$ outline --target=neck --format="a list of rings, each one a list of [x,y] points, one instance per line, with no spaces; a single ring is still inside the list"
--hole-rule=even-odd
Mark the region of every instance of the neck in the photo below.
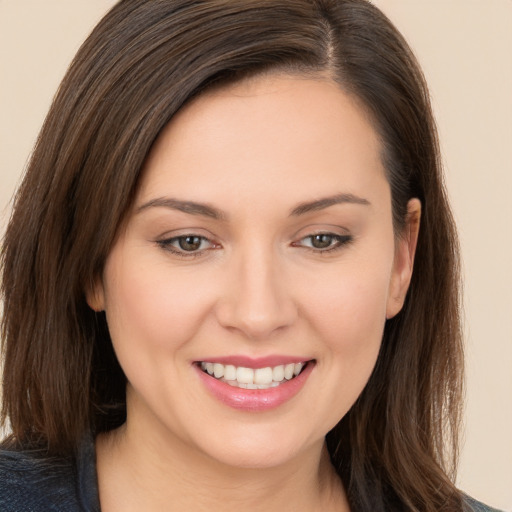
[[[143,435],[147,430],[136,428],[136,422],[128,423],[110,434],[100,436],[97,441],[98,477],[102,511],[107,512],[139,510],[155,511],[167,510],[172,503],[172,510],[177,512],[193,510],[199,511],[220,509],[226,512],[238,512],[241,507],[252,512],[292,510],[297,511],[349,511],[343,487],[330,462],[327,450],[323,442],[312,446],[307,451],[276,467],[253,468],[228,466],[196,450],[192,447],[169,437]]]

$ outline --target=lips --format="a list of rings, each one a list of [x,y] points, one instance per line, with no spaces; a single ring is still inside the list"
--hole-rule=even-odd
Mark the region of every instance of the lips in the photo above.
[[[261,411],[274,408],[289,400],[299,392],[310,374],[315,364],[314,360],[300,360],[288,358],[286,363],[272,366],[263,366],[263,364],[271,362],[282,362],[277,360],[282,358],[270,358],[258,361],[243,359],[243,365],[229,364],[240,362],[240,359],[229,358],[222,361],[218,360],[198,361],[195,365],[202,381],[213,395],[224,404],[234,408],[249,411]]]

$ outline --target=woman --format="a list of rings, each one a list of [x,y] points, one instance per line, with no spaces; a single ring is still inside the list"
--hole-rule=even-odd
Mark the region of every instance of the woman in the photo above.
[[[50,110],[16,201],[3,246],[4,352],[3,408],[13,432],[2,455],[1,510],[196,510],[209,508],[261,510],[400,510],[435,511],[490,510],[461,494],[452,484],[456,461],[462,369],[456,234],[442,184],[435,128],[421,71],[403,39],[377,9],[364,0],[204,1],[120,2],[99,24],[78,53]]]

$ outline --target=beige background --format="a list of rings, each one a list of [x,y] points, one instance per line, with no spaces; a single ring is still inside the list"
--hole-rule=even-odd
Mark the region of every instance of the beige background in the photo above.
[[[433,102],[439,125],[448,185],[460,231],[464,258],[468,377],[465,445],[463,449],[458,485],[478,499],[512,512],[512,0],[374,0],[375,4],[385,11],[404,34],[419,57],[431,88]],[[0,0],[0,231],[4,226],[9,213],[9,203],[56,88],[78,46],[101,16],[115,2],[107,0]]]

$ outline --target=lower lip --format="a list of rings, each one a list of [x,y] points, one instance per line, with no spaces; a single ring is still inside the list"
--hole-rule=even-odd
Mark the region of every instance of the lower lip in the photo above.
[[[209,391],[222,403],[232,408],[245,411],[257,412],[270,410],[278,407],[293,398],[303,387],[314,367],[314,363],[310,361],[298,376],[276,387],[272,387],[267,389],[256,389],[256,390],[234,387],[207,374],[196,365],[194,365],[202,381]]]

